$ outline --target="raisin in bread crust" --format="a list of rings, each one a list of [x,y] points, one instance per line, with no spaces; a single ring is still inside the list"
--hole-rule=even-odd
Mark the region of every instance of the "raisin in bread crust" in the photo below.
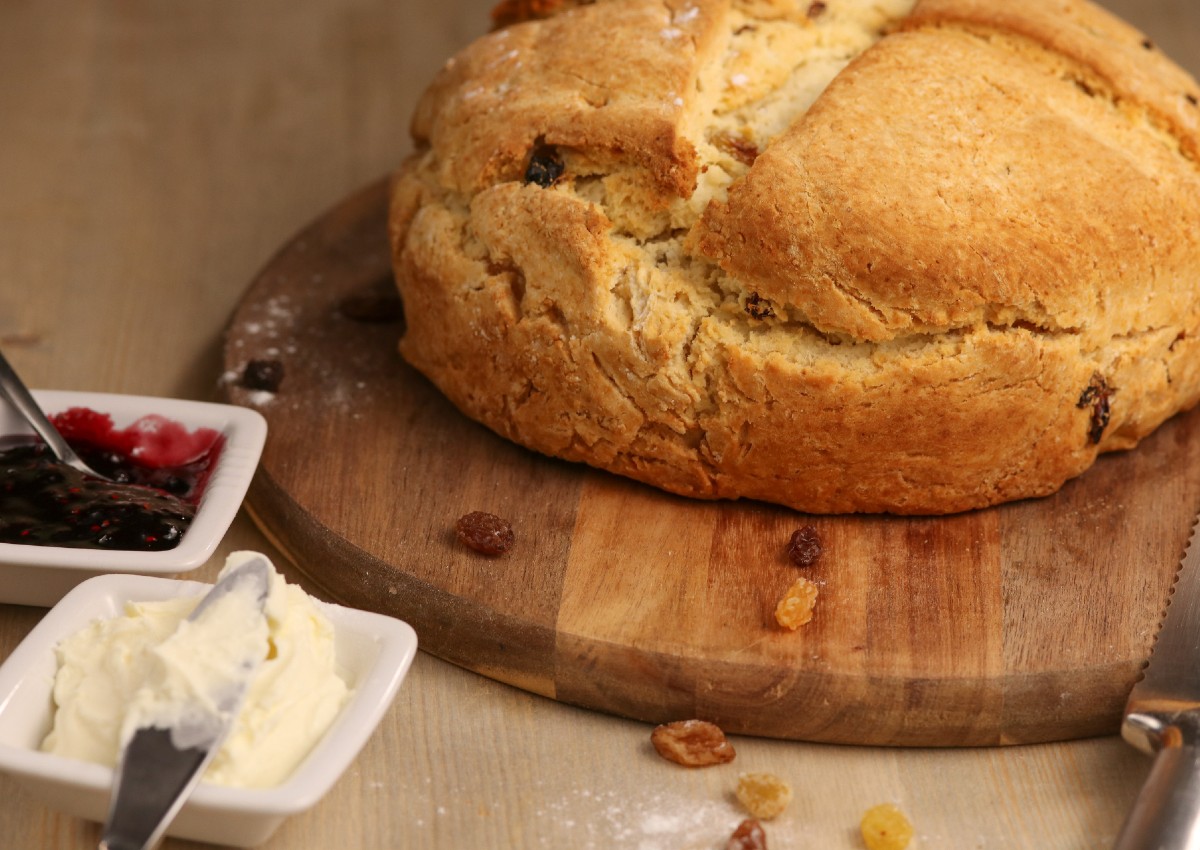
[[[396,274],[408,322],[400,352],[466,413],[509,439],[550,455],[581,461],[690,497],[763,499],[810,512],[949,513],[1052,492],[1091,465],[1099,452],[1131,447],[1168,417],[1200,400],[1200,89],[1135,30],[1083,0],[831,0],[827,4],[717,0],[603,0],[489,34],[447,63],[419,105],[413,124],[417,150],[395,177],[390,226]],[[524,180],[533,151],[561,163],[563,173],[548,187]]]

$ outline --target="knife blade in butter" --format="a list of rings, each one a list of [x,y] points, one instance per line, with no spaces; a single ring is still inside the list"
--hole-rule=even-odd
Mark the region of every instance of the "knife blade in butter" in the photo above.
[[[258,556],[233,569],[217,583],[175,633],[156,649],[155,678],[139,691],[125,723],[125,744],[114,779],[114,793],[100,846],[101,850],[144,850],[156,844],[219,749],[234,721],[248,686],[266,651],[265,603],[269,591],[271,571],[267,560]],[[208,653],[195,652],[207,642]]]

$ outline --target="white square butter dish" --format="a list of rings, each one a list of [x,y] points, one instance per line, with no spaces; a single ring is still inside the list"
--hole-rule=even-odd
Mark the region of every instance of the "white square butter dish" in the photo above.
[[[286,817],[309,809],[323,797],[356,757],[389,707],[414,658],[417,645],[415,631],[398,619],[317,601],[334,627],[338,671],[353,692],[328,731],[285,782],[270,788],[233,788],[200,783],[168,829],[168,836],[248,848],[266,841]],[[0,771],[7,773],[53,809],[101,823],[107,814],[113,769],[42,752],[38,747],[51,728],[52,692],[57,665],[54,649],[58,642],[96,619],[119,616],[128,600],[156,600],[207,593],[211,584],[133,575],[107,575],[88,580],[69,592],[42,620],[0,667]]]

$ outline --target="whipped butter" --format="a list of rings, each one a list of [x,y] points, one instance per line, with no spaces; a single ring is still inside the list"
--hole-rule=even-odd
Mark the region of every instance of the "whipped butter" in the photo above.
[[[236,787],[265,787],[282,783],[329,727],[347,698],[349,688],[336,672],[333,626],[303,589],[287,583],[273,568],[264,617],[251,606],[223,600],[195,622],[186,621],[201,597],[126,603],[123,616],[94,622],[57,645],[58,668],[54,688],[54,726],[41,747],[48,752],[115,767],[125,739],[149,718],[170,723],[184,700],[219,686],[217,670],[229,668],[220,659],[234,657],[256,642],[264,654],[233,728],[205,773],[204,781]],[[230,572],[257,553],[231,553],[222,574]]]

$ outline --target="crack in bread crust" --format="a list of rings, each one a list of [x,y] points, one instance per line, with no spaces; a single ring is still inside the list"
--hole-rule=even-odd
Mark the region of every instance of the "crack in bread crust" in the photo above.
[[[797,2],[603,0],[493,33],[447,63],[413,118],[417,150],[396,177],[390,225],[397,276],[409,326],[400,351],[464,412],[523,445],[700,498],[758,498],[813,512],[946,513],[1052,492],[1105,451],[1130,447],[1168,417],[1199,400],[1200,173],[1195,167],[1196,125],[1185,108],[1196,84],[1120,22],[1082,0],[1047,5],[1022,0],[831,0],[816,20]],[[1111,388],[1109,420],[1094,442],[1089,412],[1075,403],[1096,374]],[[565,168],[547,187],[521,181],[535,145],[552,145]]]

